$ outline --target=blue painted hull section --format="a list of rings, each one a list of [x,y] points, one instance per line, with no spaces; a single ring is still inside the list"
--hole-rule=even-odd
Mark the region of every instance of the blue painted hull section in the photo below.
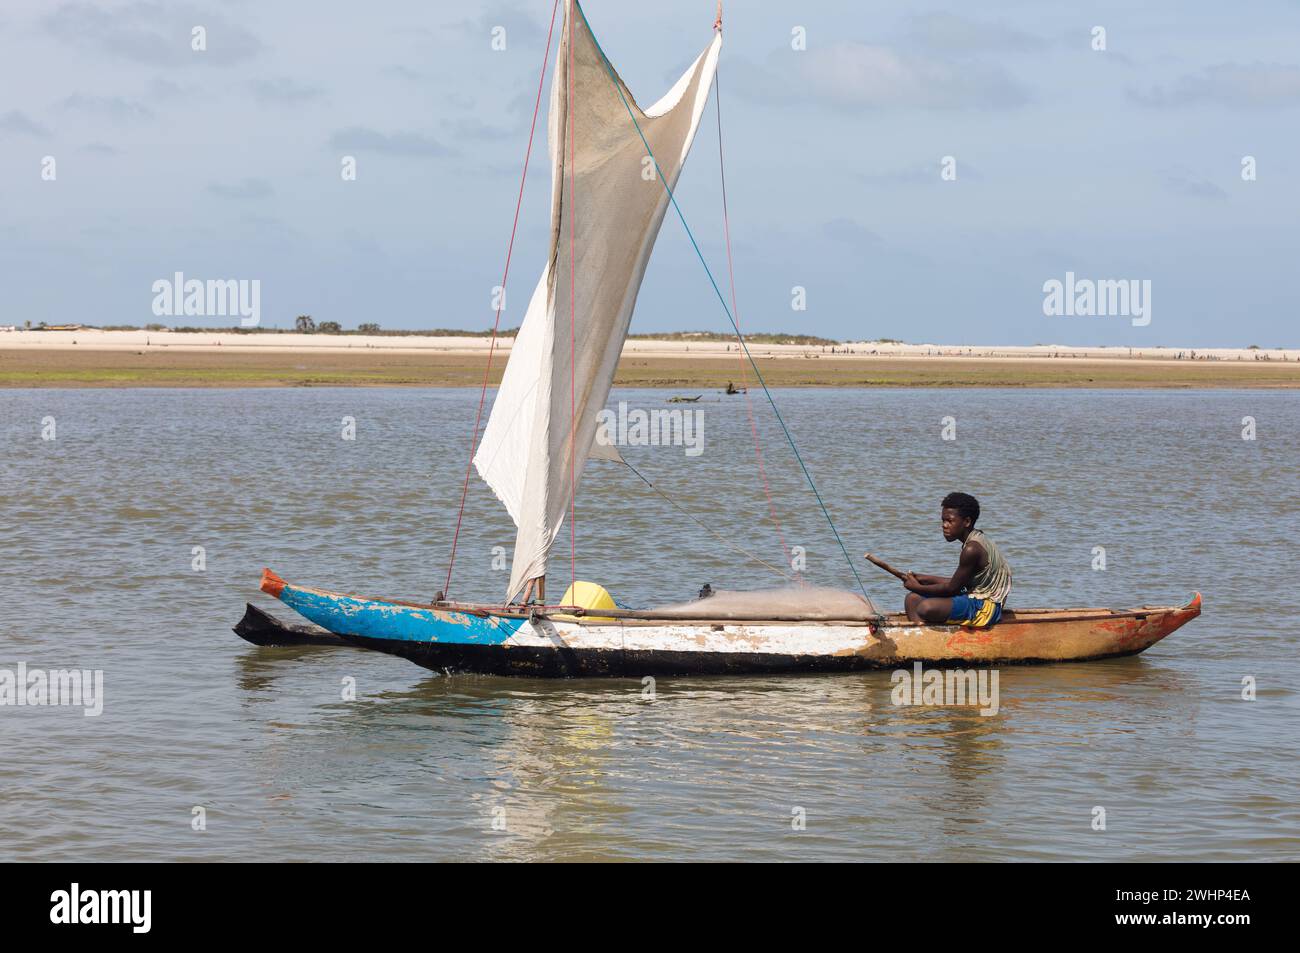
[[[309,620],[336,634],[358,638],[416,643],[434,643],[485,646],[501,645],[525,623],[523,619],[475,615],[459,612],[425,609],[313,590],[308,590],[286,585],[278,596],[284,603]]]

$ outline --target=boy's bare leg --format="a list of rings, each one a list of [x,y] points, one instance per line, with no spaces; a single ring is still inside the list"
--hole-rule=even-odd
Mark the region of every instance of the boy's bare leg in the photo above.
[[[909,620],[920,623],[941,624],[946,622],[951,616],[953,600],[949,598],[923,598],[915,593],[910,593],[905,602],[905,607]]]
[[[920,594],[912,592],[908,592],[905,598],[904,610],[909,620],[913,622],[921,622],[922,620],[916,612],[916,607],[925,599]]]

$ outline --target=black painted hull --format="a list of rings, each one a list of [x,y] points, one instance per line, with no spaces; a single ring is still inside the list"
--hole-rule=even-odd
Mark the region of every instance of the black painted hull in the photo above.
[[[687,675],[736,675],[844,672],[891,666],[857,656],[805,656],[726,652],[688,652],[605,649],[559,649],[524,647],[418,643],[355,637],[343,637],[348,644],[399,656],[430,670],[447,673],[472,673],[521,677],[618,677],[633,678]]]
[[[275,647],[305,645],[345,645],[344,638],[318,626],[309,624],[289,624],[249,603],[246,607],[244,616],[233,628],[234,632],[246,641],[254,645]]]

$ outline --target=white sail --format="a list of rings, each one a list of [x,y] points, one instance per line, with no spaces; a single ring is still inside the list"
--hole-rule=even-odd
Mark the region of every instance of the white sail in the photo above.
[[[604,408],[628,328],[638,291],[669,200],[661,174],[674,189],[709,95],[721,45],[720,32],[669,92],[650,109],[642,111],[604,58],[576,1],[565,0],[566,16],[552,86],[548,128],[553,181],[549,256],[518,333],[474,463],[480,475],[502,500],[518,528],[507,601],[518,595],[529,579],[545,574],[547,555],[565,519],[588,456],[618,457],[612,447],[593,447],[598,413]],[[654,153],[652,163],[636,125]]]

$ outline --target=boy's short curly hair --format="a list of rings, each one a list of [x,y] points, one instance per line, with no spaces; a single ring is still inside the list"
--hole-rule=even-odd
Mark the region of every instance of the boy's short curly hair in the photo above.
[[[955,492],[947,495],[942,502],[942,508],[949,508],[954,509],[962,516],[970,518],[972,525],[976,523],[980,514],[980,504],[974,497],[965,493]]]

